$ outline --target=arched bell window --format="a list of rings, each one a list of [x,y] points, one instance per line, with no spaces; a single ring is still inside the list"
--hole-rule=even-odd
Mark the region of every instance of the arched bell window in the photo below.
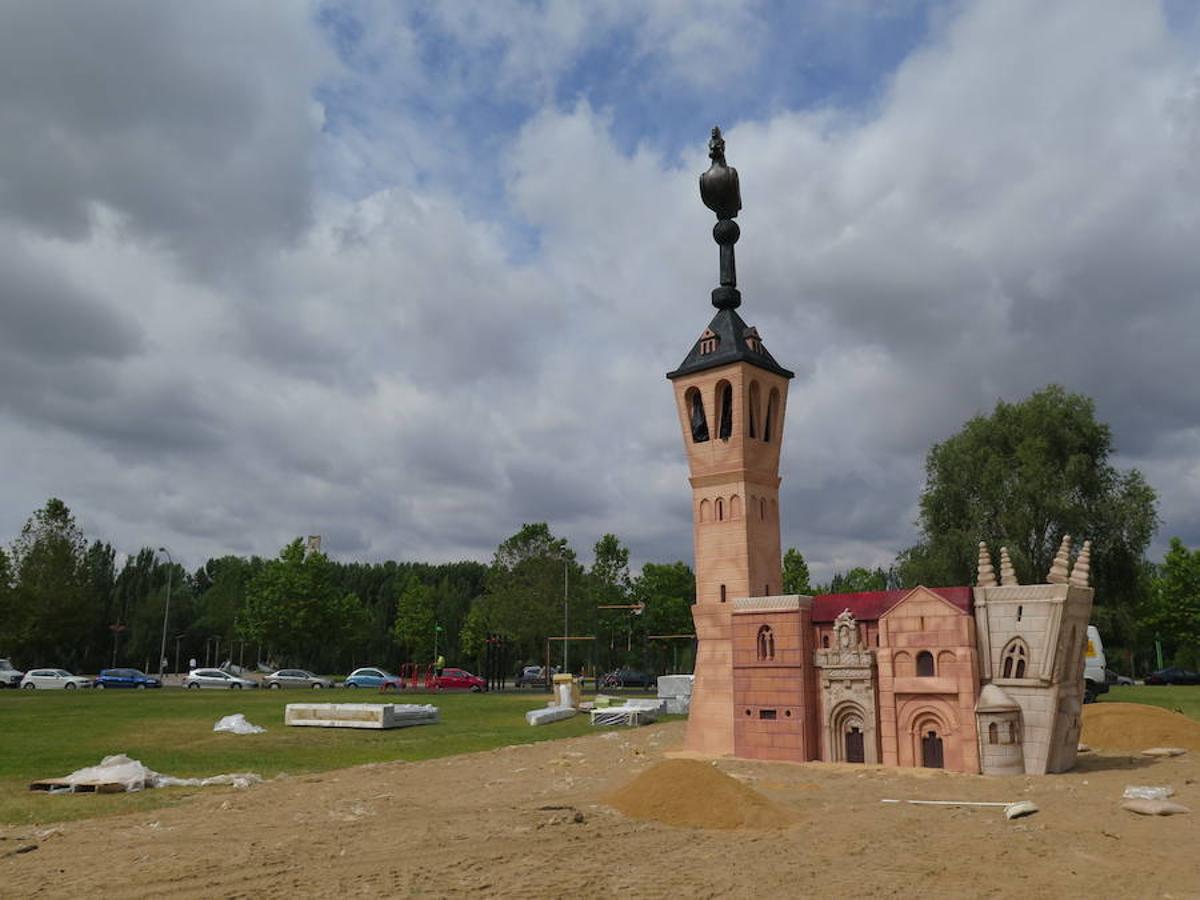
[[[692,387],[685,394],[685,404],[688,411],[691,434],[694,443],[700,443],[709,441],[709,432],[702,397],[698,388]]]
[[[778,389],[772,388],[769,397],[767,407],[766,416],[763,428],[763,440],[768,443],[772,441],[774,433],[778,426],[777,422],[778,410],[780,399],[780,395]]]
[[[1002,678],[1026,678],[1026,671],[1029,657],[1027,648],[1023,640],[1015,637],[1006,647],[1002,654]]]
[[[761,431],[761,391],[757,381],[752,381],[749,388],[748,417],[748,437],[753,438],[758,438]]]
[[[733,425],[733,392],[731,384],[727,381],[721,381],[717,387],[717,397],[719,426],[718,435],[720,439],[727,440],[731,437]]]

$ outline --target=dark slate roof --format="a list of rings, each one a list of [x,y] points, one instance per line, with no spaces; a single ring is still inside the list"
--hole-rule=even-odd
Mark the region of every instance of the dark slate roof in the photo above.
[[[822,595],[813,597],[811,618],[814,623],[832,623],[844,610],[849,609],[857,621],[876,621],[916,588],[911,589]],[[971,587],[938,587],[927,589],[966,613],[971,613],[973,594]]]
[[[794,373],[780,366],[758,340],[758,350],[753,349],[746,343],[747,332],[753,340],[758,334],[747,325],[734,309],[720,309],[712,320],[708,330],[714,333],[719,340],[716,352],[702,355],[700,351],[701,339],[697,340],[689,354],[677,369],[667,374],[668,380],[697,372],[737,362],[743,361],[790,379]]]

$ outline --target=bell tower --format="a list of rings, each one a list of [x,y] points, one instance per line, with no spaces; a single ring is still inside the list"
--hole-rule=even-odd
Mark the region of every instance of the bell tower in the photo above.
[[[736,311],[742,301],[736,285],[734,246],[741,233],[734,219],[742,206],[737,170],[725,164],[725,144],[719,128],[713,128],[709,147],[712,166],[699,177],[702,200],[718,217],[712,234],[720,249],[720,285],[712,293],[712,302],[718,311],[679,367],[666,376],[673,384],[692,486],[696,601],[692,611],[698,642],[694,687],[686,741],[687,749],[714,755],[734,753],[733,614],[734,599],[782,594],[782,574],[778,495],[780,451],[790,371],[780,366],[766,349],[756,329],[746,324]]]

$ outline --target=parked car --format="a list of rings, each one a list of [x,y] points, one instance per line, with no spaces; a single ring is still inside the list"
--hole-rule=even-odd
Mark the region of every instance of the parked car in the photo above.
[[[121,688],[137,689],[158,688],[162,687],[161,679],[146,674],[139,670],[123,668],[101,670],[93,685],[98,689]]]
[[[1106,671],[1106,680],[1109,685],[1126,686],[1131,686],[1136,683],[1131,677],[1119,674],[1114,670],[1109,667]]]
[[[204,688],[237,690],[258,688],[258,683],[252,680],[234,675],[219,669],[205,668],[191,670],[183,683],[184,687],[191,689],[199,689]]]
[[[19,688],[24,673],[13,666],[8,659],[0,659],[0,688]]]
[[[1154,672],[1146,676],[1144,683],[1148,685],[1200,685],[1200,673],[1177,667],[1169,667]]]
[[[526,666],[516,678],[515,683],[515,687],[532,686],[543,686],[546,682],[545,667],[537,666]]]
[[[655,676],[629,668],[620,668],[601,677],[599,681],[599,688],[604,689],[629,688],[653,689],[657,680]]]
[[[344,687],[352,689],[365,688],[375,688],[384,690],[391,689],[399,690],[403,686],[400,678],[380,668],[365,667],[354,670],[347,678],[344,683]]]
[[[80,688],[89,688],[93,685],[91,680],[82,676],[76,676],[65,670],[59,669],[35,669],[27,672],[21,680],[20,684],[21,688],[29,690],[36,689],[61,689],[72,690]]]
[[[444,668],[438,680],[439,689],[462,689],[479,692],[487,689],[487,682],[482,678],[459,668]]]
[[[270,689],[293,688],[306,688],[316,690],[334,687],[334,680],[327,678],[322,678],[306,670],[294,669],[281,669],[266,676],[263,680],[263,686]]]

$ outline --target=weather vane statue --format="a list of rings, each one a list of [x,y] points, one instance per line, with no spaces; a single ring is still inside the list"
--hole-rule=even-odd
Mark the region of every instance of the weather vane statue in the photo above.
[[[700,192],[704,204],[716,214],[718,220],[713,230],[713,236],[720,248],[720,287],[712,291],[712,304],[719,309],[735,309],[742,303],[737,287],[734,245],[740,237],[740,228],[734,220],[741,208],[740,188],[737,170],[725,163],[725,143],[719,127],[713,127],[709,144],[710,168],[700,175]]]

